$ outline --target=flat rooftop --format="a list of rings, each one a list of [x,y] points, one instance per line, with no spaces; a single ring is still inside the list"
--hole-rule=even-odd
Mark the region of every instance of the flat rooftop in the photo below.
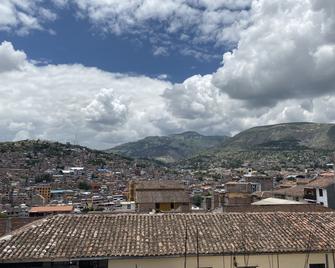
[[[69,212],[73,211],[73,206],[69,205],[65,205],[63,206],[44,206],[32,207],[29,212],[32,213],[45,213],[60,212],[58,213],[65,212]]]

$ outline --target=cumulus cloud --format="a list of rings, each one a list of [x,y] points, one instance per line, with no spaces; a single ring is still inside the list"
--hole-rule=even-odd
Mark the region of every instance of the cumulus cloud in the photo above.
[[[168,109],[173,117],[169,117],[176,126],[182,126],[207,133],[228,133],[233,134],[241,130],[258,125],[297,121],[308,121],[333,122],[335,118],[333,114],[335,87],[335,44],[334,40],[335,20],[335,1],[307,0],[294,0],[272,1],[261,0],[253,2],[250,12],[250,26],[241,32],[237,46],[233,51],[225,53],[223,57],[223,65],[213,75],[195,76],[187,79],[181,84],[177,84],[166,90],[163,95],[166,100]]]
[[[0,45],[0,57],[1,61],[0,62],[0,73],[3,72],[7,71],[16,70],[22,68],[23,66],[26,62],[26,55],[23,51],[14,50],[13,45],[9,42],[3,41]]]
[[[189,130],[195,130],[205,134],[232,134],[252,126],[297,121],[335,122],[335,40],[334,36],[335,2],[331,0],[286,0],[270,1],[260,0],[253,2],[250,12],[250,25],[241,32],[236,49],[223,55],[223,65],[213,74],[192,76],[179,84],[171,84],[162,77],[156,79],[143,76],[134,76],[106,72],[95,68],[90,68],[80,65],[53,65],[39,66],[27,60],[24,52],[16,51],[8,41],[0,45],[0,127],[3,131],[2,139],[11,140],[25,137],[53,139],[64,141],[72,141],[75,134],[80,143],[93,147],[102,148],[152,135],[160,135]],[[115,2],[111,0],[109,5],[103,6],[101,1],[83,1],[78,2],[81,12],[99,25],[104,25],[108,31],[113,31],[111,23],[104,20],[116,12],[126,23],[118,26],[118,20],[113,23],[120,29],[135,29],[137,17],[162,19],[166,31],[178,32],[180,25],[170,17],[170,5],[181,3],[180,1],[169,1],[169,6],[154,13],[154,8],[141,11],[146,13],[138,14],[140,6],[134,5],[135,1]],[[202,10],[217,10],[217,5],[223,4],[232,11],[238,10],[248,4],[247,1],[197,1],[206,7]],[[188,4],[184,8],[197,10],[194,6]],[[130,9],[133,15],[128,18],[123,12],[128,13]],[[183,39],[193,38],[184,34]],[[60,6],[67,3],[61,0]],[[148,5],[154,3],[143,1]]]
[[[113,89],[107,89],[103,88],[98,92],[94,98],[83,110],[86,115],[86,119],[92,126],[103,130],[109,126],[113,126],[122,124],[127,118],[127,112],[128,108],[126,104],[121,101],[119,97],[115,96]]]
[[[162,134],[160,129],[154,124],[153,119],[165,110],[162,95],[164,89],[172,86],[169,82],[142,76],[133,76],[107,72],[94,68],[89,68],[79,64],[71,65],[53,65],[49,64],[44,66],[35,65],[25,59],[25,53],[14,50],[11,43],[5,42],[0,45],[0,50],[8,53],[0,53],[0,64],[5,61],[17,64],[5,65],[6,69],[0,73],[0,118],[1,140],[15,140],[25,138],[38,138],[73,142],[75,138],[82,144],[97,148],[107,148],[119,143],[141,138],[148,135],[157,135]],[[25,68],[17,68],[23,64]]]
[[[253,1],[251,12],[251,19],[252,25],[241,33],[241,38],[236,49],[223,55],[223,65],[216,73],[213,78],[213,83],[232,98],[244,100],[252,105],[272,105],[281,100],[293,98],[316,97],[324,94],[331,93],[335,90],[335,44],[334,40],[335,18],[335,1],[307,0],[301,0],[265,1]]]

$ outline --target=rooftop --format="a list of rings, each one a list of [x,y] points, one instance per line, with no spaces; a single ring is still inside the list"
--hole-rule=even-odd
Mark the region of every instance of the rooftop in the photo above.
[[[195,255],[197,246],[197,230],[198,228],[199,251],[200,255],[217,255],[234,253],[238,254],[300,252],[317,252],[335,249],[335,212],[316,212],[302,213],[282,212],[270,213],[264,213],[176,214],[157,214],[153,215],[143,214],[117,214],[58,215],[37,221],[19,229],[8,235],[0,238],[0,262],[54,261],[75,260],[89,258],[104,259],[118,257],[175,256],[184,255],[185,234],[187,229],[188,236],[187,243],[188,255]]]
[[[312,187],[311,188],[315,187],[320,188],[325,188],[335,183],[335,179],[334,176],[319,176],[306,185],[306,188]]]
[[[296,205],[300,204],[304,204],[304,203],[296,201],[283,199],[278,198],[274,198],[270,197],[271,198],[266,198],[252,203],[252,205],[291,205],[296,204]]]
[[[32,207],[29,212],[32,213],[39,213],[56,212],[69,212],[73,211],[73,206],[69,205],[63,205],[61,206],[44,206]]]
[[[177,181],[173,181],[165,180],[160,181],[154,180],[156,181],[141,181],[135,182],[136,186],[136,190],[161,190],[165,189],[174,190],[184,190],[185,188],[185,186],[181,183]]]
[[[295,205],[297,204],[285,205],[280,204],[276,205],[272,204],[273,205],[263,205],[259,206],[251,205],[227,206],[223,208],[223,212],[227,213],[238,212],[250,213],[255,212],[330,212],[334,211],[333,209],[325,207],[321,205],[313,204],[301,204]]]
[[[273,192],[271,192],[275,195],[277,194],[281,195],[284,195],[296,197],[303,197],[304,195],[304,189],[305,185],[298,185],[288,188],[284,188],[273,190]]]

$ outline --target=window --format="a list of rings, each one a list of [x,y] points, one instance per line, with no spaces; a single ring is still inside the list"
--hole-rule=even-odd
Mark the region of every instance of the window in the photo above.
[[[325,264],[311,264],[310,263],[309,268],[325,268]]]
[[[174,209],[175,208],[175,204],[173,203],[171,203],[171,209]]]
[[[323,189],[319,189],[319,196],[322,197],[323,195]]]

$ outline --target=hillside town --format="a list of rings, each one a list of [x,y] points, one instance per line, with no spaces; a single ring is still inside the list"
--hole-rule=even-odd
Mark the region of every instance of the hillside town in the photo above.
[[[0,0],[0,268],[335,268],[335,0],[10,0]]]
[[[25,141],[2,146],[0,195],[1,235],[6,234],[26,223],[55,214],[86,214],[99,213],[106,214],[129,213],[133,214],[144,213],[223,213],[228,212],[295,211],[299,212],[322,211],[332,211],[335,207],[335,184],[333,163],[329,163],[318,169],[309,169],[291,168],[278,170],[258,171],[246,163],[237,168],[218,168],[201,171],[189,169],[172,169],[149,161],[145,162],[90,150],[84,147],[37,141]]]

